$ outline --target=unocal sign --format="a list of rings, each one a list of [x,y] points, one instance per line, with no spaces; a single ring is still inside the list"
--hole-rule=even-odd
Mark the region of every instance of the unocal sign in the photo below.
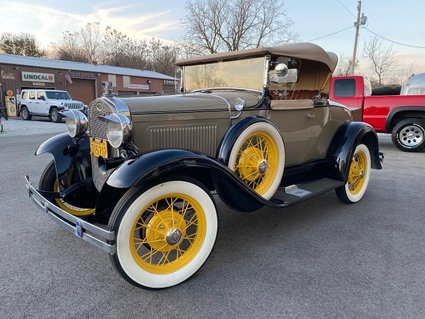
[[[26,72],[22,72],[22,81],[41,82],[45,82],[54,83],[55,81],[54,74],[42,73]]]

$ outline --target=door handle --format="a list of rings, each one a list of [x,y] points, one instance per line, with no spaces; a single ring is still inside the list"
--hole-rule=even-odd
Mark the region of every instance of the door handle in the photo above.
[[[307,116],[308,119],[312,119],[316,118],[316,115],[314,114],[308,113]]]

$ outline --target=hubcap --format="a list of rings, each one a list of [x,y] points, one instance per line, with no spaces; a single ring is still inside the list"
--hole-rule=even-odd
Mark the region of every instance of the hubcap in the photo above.
[[[399,136],[399,140],[402,145],[409,148],[413,148],[416,147],[422,143],[424,139],[424,130],[419,127],[415,125],[408,125],[401,130]]]
[[[206,232],[206,217],[201,205],[194,199],[188,195],[180,194],[168,194],[152,202],[143,209],[141,211],[138,218],[133,225],[132,235],[130,237],[130,248],[132,256],[138,265],[143,269],[152,273],[159,274],[164,274],[172,272],[182,268],[196,256],[204,240]]]
[[[174,228],[169,231],[166,236],[166,240],[167,244],[171,246],[175,245],[180,242],[181,239],[183,234],[181,230],[176,228]]]
[[[262,195],[268,190],[273,182],[275,176],[278,169],[278,153],[277,146],[272,137],[268,134],[264,132],[250,134],[242,145],[237,156],[236,161],[235,172],[245,183],[259,194]]]

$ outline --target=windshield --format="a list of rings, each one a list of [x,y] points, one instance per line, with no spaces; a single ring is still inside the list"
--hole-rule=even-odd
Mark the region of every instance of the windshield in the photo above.
[[[68,100],[71,99],[70,95],[65,91],[46,91],[46,95],[48,99],[64,100]]]
[[[234,87],[258,90],[262,90],[263,88],[264,71],[265,63],[265,57],[258,58],[255,58],[242,60],[218,62],[191,66],[185,66],[183,70],[184,74],[183,78],[185,91],[190,91],[207,88],[222,87]]]

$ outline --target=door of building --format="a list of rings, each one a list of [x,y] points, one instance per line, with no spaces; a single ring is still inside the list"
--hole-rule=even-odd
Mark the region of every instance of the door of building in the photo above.
[[[96,82],[95,80],[79,79],[72,78],[73,83],[71,84],[67,84],[67,89],[70,94],[74,100],[77,100],[82,102],[87,105],[96,98],[96,92],[95,88]]]

